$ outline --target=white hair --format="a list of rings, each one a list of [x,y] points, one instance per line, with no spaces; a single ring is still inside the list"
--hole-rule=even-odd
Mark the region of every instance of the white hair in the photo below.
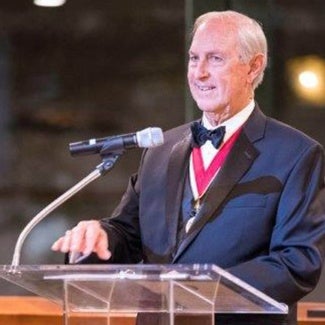
[[[240,59],[247,64],[256,54],[262,53],[265,57],[263,69],[262,69],[260,74],[256,77],[253,83],[253,88],[256,89],[261,83],[263,79],[265,70],[267,63],[267,55],[268,50],[266,37],[260,24],[255,20],[243,14],[231,10],[227,11],[216,11],[205,13],[197,18],[194,24],[193,31],[193,36],[201,24],[205,23],[212,20],[228,23],[232,31],[237,34],[239,43]]]

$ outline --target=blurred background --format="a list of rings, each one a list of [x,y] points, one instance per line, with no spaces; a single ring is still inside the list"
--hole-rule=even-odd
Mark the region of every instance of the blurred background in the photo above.
[[[85,139],[134,132],[150,126],[158,126],[165,130],[197,117],[199,113],[191,99],[186,84],[186,61],[191,27],[195,17],[206,11],[232,9],[248,14],[261,22],[269,40],[270,60],[264,83],[257,91],[257,99],[264,112],[301,130],[325,145],[325,2],[321,0],[241,0],[235,1],[189,0],[139,1],[67,0],[56,4],[30,0],[1,0],[0,5],[0,264],[10,264],[15,243],[19,234],[28,221],[48,204],[91,172],[102,161],[96,156],[74,158],[69,155],[68,143]],[[90,185],[52,213],[34,229],[25,242],[22,253],[21,264],[61,264],[63,255],[51,252],[50,247],[53,241],[67,229],[82,219],[97,218],[109,215],[121,197],[131,173],[136,171],[141,150],[130,150],[122,156],[112,171]],[[325,275],[318,286],[305,300],[312,301],[325,301]],[[0,295],[27,294],[24,290],[0,280]]]

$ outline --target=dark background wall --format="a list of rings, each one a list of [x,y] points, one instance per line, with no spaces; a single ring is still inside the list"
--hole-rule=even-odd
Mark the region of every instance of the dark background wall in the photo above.
[[[31,1],[0,1],[0,151],[0,264],[10,263],[14,245],[19,233],[31,218],[49,203],[92,171],[100,161],[99,157],[71,158],[67,144],[79,140],[131,132],[153,125],[166,129],[184,122],[184,3],[180,1],[128,1],[70,0],[61,8],[42,8],[34,6]],[[51,214],[48,218],[39,224],[26,240],[22,255],[22,264],[41,264],[62,263],[63,255],[50,252],[51,242],[79,220],[107,216],[115,206],[126,186],[129,175],[136,171],[140,150],[126,152],[109,174],[95,182]],[[18,289],[1,281],[0,293],[16,293]]]
[[[0,4],[0,229],[0,264],[10,264],[15,242],[19,233],[31,218],[49,203],[93,170],[100,161],[99,157],[71,158],[67,144],[78,140],[131,132],[150,126],[157,126],[168,129],[196,116],[198,112],[189,96],[185,80],[186,57],[189,31],[195,16],[207,10],[235,9],[249,14],[262,22],[270,42],[270,62],[263,86],[258,89],[257,98],[265,112],[299,128],[325,145],[325,103],[307,101],[297,95],[291,85],[288,63],[292,58],[313,54],[324,59],[325,7],[323,0],[297,1],[262,1],[258,0],[236,1],[189,0],[185,1],[166,0],[162,1],[141,0],[131,1],[69,0],[61,8],[40,8],[25,0],[3,0]],[[50,245],[60,234],[80,220],[109,215],[121,196],[130,174],[136,171],[140,151],[134,150],[124,154],[109,174],[93,183],[54,212],[37,226],[27,239],[22,252],[22,264],[49,264],[62,263],[62,255],[50,252]],[[0,294],[26,294],[23,290],[0,280]],[[323,278],[317,290],[305,299],[325,301]]]

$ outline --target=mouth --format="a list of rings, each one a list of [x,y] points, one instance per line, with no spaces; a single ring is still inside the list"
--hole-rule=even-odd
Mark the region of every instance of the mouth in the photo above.
[[[195,84],[195,87],[199,90],[203,92],[207,92],[215,89],[217,87],[211,86],[205,86],[197,84]]]

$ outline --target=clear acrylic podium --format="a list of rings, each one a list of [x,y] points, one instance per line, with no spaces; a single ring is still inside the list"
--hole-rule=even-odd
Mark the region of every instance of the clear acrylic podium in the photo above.
[[[0,266],[0,276],[8,281],[24,288],[31,292],[62,305],[63,311],[64,324],[89,324],[81,320],[77,323],[78,315],[96,316],[96,321],[90,324],[100,324],[110,325],[112,317],[120,314],[127,315],[145,315],[160,314],[164,315],[165,320],[163,324],[176,325],[178,317],[201,317],[200,325],[215,324],[214,314],[288,314],[287,306],[276,301],[215,265],[139,265],[22,265],[14,267],[7,265]]]

